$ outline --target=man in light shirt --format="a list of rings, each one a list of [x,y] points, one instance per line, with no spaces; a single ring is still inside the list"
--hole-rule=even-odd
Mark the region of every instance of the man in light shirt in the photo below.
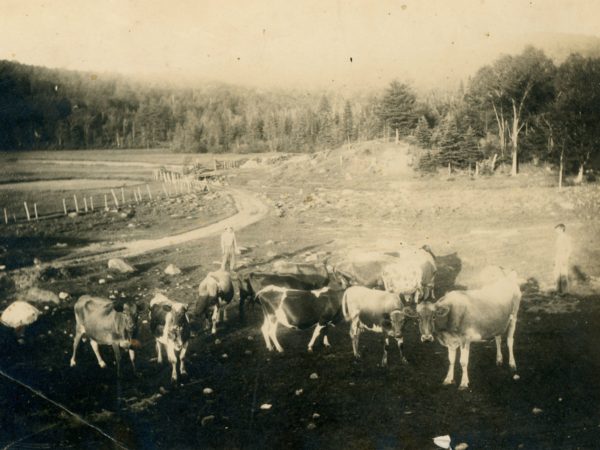
[[[556,248],[554,270],[554,278],[556,282],[557,289],[557,293],[560,294],[566,293],[568,286],[569,264],[569,259],[572,251],[571,238],[566,233],[566,228],[564,224],[559,224],[554,228],[557,235],[556,244]]]
[[[223,258],[221,268],[222,270],[226,270],[233,271],[235,267],[235,256],[238,252],[238,250],[235,235],[232,227],[228,226],[221,236],[221,246]]]

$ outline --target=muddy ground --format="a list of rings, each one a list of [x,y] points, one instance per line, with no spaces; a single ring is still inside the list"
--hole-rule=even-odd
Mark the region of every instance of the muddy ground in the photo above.
[[[301,178],[292,164],[279,171],[289,177],[284,184],[275,169],[237,172],[230,184],[255,193],[272,207],[268,218],[237,232],[239,244],[247,248],[239,262],[240,270],[262,267],[279,258],[291,260],[324,260],[348,248],[389,249],[402,242],[430,244],[438,256],[437,294],[474,283],[479,268],[491,263],[515,268],[527,280],[514,343],[520,379],[514,381],[507,366],[496,368],[494,342],[471,346],[469,391],[459,392],[456,386],[441,386],[447,369],[447,351],[437,343],[420,344],[415,322],[408,322],[404,349],[410,365],[402,366],[393,352],[388,369],[379,366],[382,348],[380,336],[364,332],[361,338],[364,359],[358,363],[353,360],[347,323],[338,325],[330,333],[331,349],[317,347],[312,354],[305,352],[311,332],[278,331],[285,351],[282,355],[267,352],[259,329],[262,319],[259,310],[248,310],[243,324],[232,306],[230,319],[213,338],[197,327],[188,354],[189,378],[172,387],[168,365],[157,366],[147,323],[141,323],[141,347],[137,359],[140,377],[134,377],[125,362],[124,378],[116,380],[114,364],[100,371],[88,342],[80,345],[77,368],[69,368],[73,326],[72,302],[83,293],[124,295],[147,305],[157,288],[179,301],[193,302],[198,281],[219,261],[218,238],[209,238],[130,259],[138,270],[133,276],[110,274],[102,261],[45,273],[37,284],[54,292],[67,291],[72,296],[28,330],[24,344],[19,345],[11,331],[1,328],[2,372],[38,390],[128,448],[435,448],[432,438],[449,433],[453,444],[466,443],[471,448],[595,448],[600,425],[599,355],[596,348],[600,341],[599,250],[597,185],[568,188],[559,196],[544,176],[534,181],[447,179],[364,177],[335,169],[336,155],[324,177]],[[117,443],[6,377],[0,377],[0,447],[18,441],[12,448],[115,448]],[[552,269],[553,227],[557,221],[565,221],[574,239],[573,293],[561,298],[547,292]],[[182,274],[171,278],[162,271],[171,262],[182,268]],[[104,348],[105,361],[112,361],[112,350]]]

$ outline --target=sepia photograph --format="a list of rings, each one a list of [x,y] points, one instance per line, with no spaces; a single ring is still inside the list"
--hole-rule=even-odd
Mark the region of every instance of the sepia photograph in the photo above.
[[[600,449],[600,151],[600,3],[595,0],[229,0],[0,0],[0,449],[242,449],[363,450]]]

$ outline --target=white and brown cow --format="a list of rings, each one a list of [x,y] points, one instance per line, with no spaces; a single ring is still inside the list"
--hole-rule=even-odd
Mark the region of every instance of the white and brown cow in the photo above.
[[[341,300],[343,291],[339,289],[334,289],[327,287],[318,290],[306,291],[308,290],[291,289],[270,285],[259,291],[256,295],[260,303],[264,317],[264,322],[261,328],[267,349],[271,351],[275,348],[279,353],[284,351],[277,338],[277,328],[279,324],[289,328],[304,330],[316,326],[308,346],[308,352],[312,351],[314,345],[323,330],[323,346],[330,347],[327,335],[327,325],[338,322],[341,318]]]
[[[120,347],[128,350],[130,359],[135,373],[135,356],[134,347],[139,346],[139,342],[135,339],[137,332],[137,306],[133,303],[124,303],[121,308],[108,299],[86,295],[82,295],[75,304],[74,308],[76,323],[72,357],[70,361],[71,368],[76,365],[76,354],[79,343],[84,334],[90,339],[90,343],[100,367],[104,369],[106,365],[99,351],[99,345],[111,345],[115,354],[118,375],[120,376]]]
[[[220,320],[221,312],[223,312],[223,318],[227,321],[227,312],[226,307],[232,301],[235,292],[230,273],[224,270],[218,270],[213,272],[209,272],[199,285],[198,292],[199,298],[195,305],[195,314],[199,316],[205,316],[207,317],[213,307],[211,320],[212,324],[211,333],[216,334],[217,328],[217,324]]]
[[[424,246],[420,248],[408,246],[396,252],[389,254],[397,257],[397,262],[385,266],[382,271],[382,278],[385,290],[398,294],[405,297],[412,297],[415,304],[422,300],[435,299],[434,291],[435,277],[437,270],[435,257],[429,246]]]
[[[162,364],[162,347],[165,347],[168,360],[172,367],[171,380],[176,383],[178,379],[177,364],[179,360],[179,371],[181,375],[186,375],[185,358],[189,342],[190,334],[190,329],[189,320],[187,314],[187,305],[177,302],[172,301],[162,294],[155,294],[155,296],[150,303],[150,329],[156,341],[157,359],[158,364]]]
[[[350,334],[354,355],[358,360],[361,356],[359,349],[359,338],[363,329],[381,333],[384,335],[384,349],[382,361],[382,366],[387,366],[387,355],[389,344],[389,338],[392,337],[396,340],[402,363],[407,363],[403,353],[403,326],[405,321],[407,308],[403,304],[398,294],[372,289],[361,286],[352,286],[345,291],[342,303],[343,315],[347,321],[351,321]]]
[[[450,384],[454,382],[454,369],[457,350],[460,346],[460,362],[462,370],[462,377],[459,389],[465,389],[469,386],[468,368],[470,343],[496,338],[496,363],[501,366],[503,359],[501,349],[502,334],[507,333],[507,345],[509,353],[509,367],[516,372],[516,364],[513,350],[514,336],[521,297],[521,293],[516,272],[513,271],[478,289],[461,291],[452,291],[448,293],[436,303],[422,303],[417,306],[414,316],[418,318],[422,341],[433,341],[435,337],[440,343],[448,348],[449,369],[443,384]]]

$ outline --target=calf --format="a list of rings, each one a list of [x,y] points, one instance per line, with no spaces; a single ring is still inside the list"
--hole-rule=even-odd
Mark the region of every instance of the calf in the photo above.
[[[451,291],[436,303],[422,303],[418,305],[414,314],[418,318],[422,341],[433,341],[435,337],[440,343],[448,348],[449,369],[443,384],[450,384],[454,382],[454,367],[457,350],[460,346],[460,362],[462,369],[462,377],[459,389],[467,389],[469,384],[468,367],[470,343],[495,338],[496,346],[496,363],[501,366],[503,359],[501,349],[501,335],[506,332],[509,355],[509,364],[512,370],[516,372],[516,364],[513,351],[514,336],[521,297],[521,293],[516,272],[513,271],[477,290]]]
[[[156,341],[157,359],[158,364],[162,364],[162,346],[165,347],[168,360],[172,367],[171,380],[176,383],[178,379],[177,370],[177,363],[179,359],[180,373],[182,376],[187,374],[185,367],[185,357],[189,343],[190,333],[190,329],[189,320],[187,316],[187,305],[177,302],[172,301],[162,294],[157,294],[152,300],[150,304],[150,329]]]
[[[323,329],[323,343],[326,347],[330,346],[327,335],[327,324],[336,323],[341,319],[341,299],[343,291],[331,289],[327,287],[312,291],[284,288],[272,285],[264,288],[257,293],[257,297],[260,303],[264,317],[264,322],[261,330],[268,350],[272,351],[274,346],[279,353],[284,351],[278,340],[276,335],[278,324],[295,329],[307,329],[316,325],[314,332],[308,346],[308,352],[312,351],[314,343]]]
[[[352,286],[345,291],[342,302],[343,315],[346,321],[351,321],[350,334],[354,355],[358,360],[361,356],[359,350],[359,338],[363,329],[383,333],[384,337],[384,348],[381,366],[387,366],[387,353],[389,345],[389,338],[392,337],[396,340],[402,363],[407,363],[403,353],[403,336],[402,331],[408,308],[404,306],[399,296],[395,294],[383,291],[375,290],[360,286]]]
[[[81,337],[85,334],[90,340],[90,344],[97,358],[100,368],[107,367],[99,351],[99,345],[111,345],[115,354],[118,376],[120,376],[120,348],[127,349],[135,373],[135,353],[132,347],[140,346],[135,338],[137,334],[137,306],[132,303],[124,303],[121,310],[116,308],[112,301],[104,298],[82,295],[75,304],[74,308],[76,323],[72,357],[70,361],[71,368],[76,365],[76,353]]]
[[[199,315],[203,315],[207,318],[211,308],[213,308],[212,317],[211,319],[212,323],[211,333],[215,335],[217,330],[216,326],[220,319],[220,314],[222,309],[224,320],[227,320],[227,315],[226,306],[232,301],[234,294],[234,288],[229,271],[219,270],[213,272],[209,272],[200,284],[198,290],[199,298],[195,305],[195,312]]]

